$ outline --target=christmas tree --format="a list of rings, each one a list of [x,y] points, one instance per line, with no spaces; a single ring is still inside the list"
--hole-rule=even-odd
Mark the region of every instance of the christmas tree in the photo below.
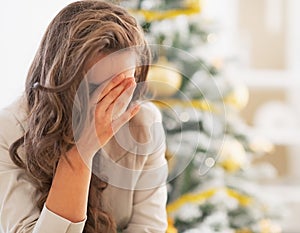
[[[142,26],[146,34],[148,42],[156,46],[150,46],[154,55],[154,60],[148,75],[148,86],[153,102],[161,109],[167,142],[167,157],[170,171],[168,180],[169,200],[167,208],[169,219],[169,227],[167,232],[204,233],[216,232],[229,233],[276,233],[281,231],[274,220],[279,217],[279,212],[275,204],[270,202],[268,195],[261,193],[256,180],[262,177],[272,177],[276,175],[274,168],[269,164],[253,165],[253,159],[271,151],[272,147],[269,143],[261,140],[257,141],[251,130],[239,116],[239,111],[247,104],[248,98],[247,88],[233,80],[228,79],[224,73],[226,65],[225,58],[208,59],[203,54],[203,50],[217,39],[217,26],[213,21],[203,18],[201,14],[201,5],[199,0],[188,0],[184,1],[172,0],[142,0],[138,1],[119,1],[118,3],[130,10]]]

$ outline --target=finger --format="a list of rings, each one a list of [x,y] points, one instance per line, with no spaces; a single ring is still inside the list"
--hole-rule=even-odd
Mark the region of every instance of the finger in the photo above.
[[[140,105],[138,104],[130,108],[117,119],[114,122],[113,120],[112,126],[114,133],[115,133],[126,123],[131,119],[138,113],[140,109]]]
[[[121,84],[126,78],[127,77],[123,74],[121,74],[117,76],[110,80],[107,80],[103,82],[98,84],[98,86],[90,98],[90,102],[94,104],[98,103],[110,90],[116,86]],[[97,85],[96,83],[95,85]]]
[[[118,98],[121,98],[121,96],[125,91],[126,93],[128,89],[136,85],[133,79],[131,78],[129,78],[123,82],[122,85],[120,85],[112,89],[107,95],[102,98],[98,104],[100,105],[102,110],[105,111],[107,111],[108,110],[110,106],[114,104]]]
[[[101,92],[98,92],[98,100],[97,102],[101,101],[101,99],[114,89],[116,87],[122,84],[123,84],[124,81],[126,81],[126,76],[122,73],[114,78],[106,84],[107,85],[102,86],[102,88]]]
[[[108,107],[107,112],[108,116],[110,116],[113,120],[117,118],[122,114],[125,112],[128,107],[128,106],[131,101],[136,85],[134,82],[132,85],[122,92],[122,94]]]

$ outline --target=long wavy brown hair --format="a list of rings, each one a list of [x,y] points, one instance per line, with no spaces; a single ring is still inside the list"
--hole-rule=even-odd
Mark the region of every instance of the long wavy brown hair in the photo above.
[[[10,155],[15,164],[22,168],[24,168],[35,184],[39,195],[37,205],[41,210],[48,195],[59,158],[65,154],[75,143],[72,125],[72,113],[88,112],[87,105],[88,98],[84,98],[78,105],[74,104],[76,93],[85,76],[87,63],[101,52],[108,53],[134,46],[143,46],[143,51],[140,55],[143,64],[148,64],[150,54],[142,32],[135,19],[119,6],[100,1],[78,1],[70,4],[60,11],[47,28],[27,76],[25,92],[28,110],[28,128],[24,135],[10,146]],[[107,184],[92,173],[89,193],[87,219],[84,232],[88,233],[111,232],[116,232],[117,228],[113,218],[101,209],[101,195]],[[148,65],[137,66],[135,75],[137,83],[145,80],[148,70]],[[24,153],[24,158],[17,153],[22,146]],[[140,90],[137,90],[133,98],[138,98]]]

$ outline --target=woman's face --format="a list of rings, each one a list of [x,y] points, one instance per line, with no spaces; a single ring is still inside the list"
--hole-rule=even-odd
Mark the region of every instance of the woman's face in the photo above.
[[[108,55],[101,54],[97,57],[96,61],[92,62],[92,64],[87,72],[87,80],[89,84],[90,94],[97,88],[101,85],[106,85],[111,79],[117,75],[123,74],[127,77],[134,77],[135,70],[136,64],[136,56],[134,52],[130,51],[122,51],[120,52],[115,52],[111,54],[106,54]]]

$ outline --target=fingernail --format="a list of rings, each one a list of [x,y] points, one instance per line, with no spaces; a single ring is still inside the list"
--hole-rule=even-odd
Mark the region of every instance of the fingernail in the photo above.
[[[125,75],[121,74],[119,77],[120,80],[124,81],[125,79]]]
[[[125,75],[123,74],[118,75],[115,79],[117,80],[121,80],[125,79]]]
[[[134,85],[136,83],[132,81],[134,80],[130,79],[130,80],[126,80],[126,84],[125,88],[128,88]]]
[[[135,115],[140,109],[140,105],[136,105],[131,112],[132,115]]]

